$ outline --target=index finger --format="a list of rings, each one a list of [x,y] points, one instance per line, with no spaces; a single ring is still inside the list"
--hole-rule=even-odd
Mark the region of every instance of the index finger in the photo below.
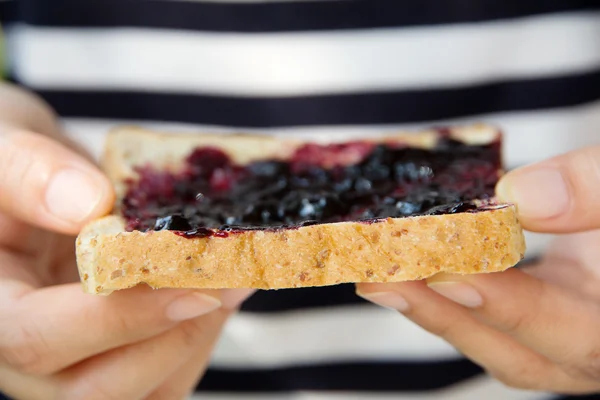
[[[600,342],[597,333],[600,328],[600,306],[594,302],[583,298],[556,286],[537,279],[519,270],[514,269],[499,273],[461,276],[441,274],[428,280],[428,285],[439,293],[461,304],[467,305],[476,317],[490,326],[510,335],[519,342],[557,363],[594,379],[600,379]],[[481,298],[479,305],[461,302],[466,294],[472,295],[473,289]]]

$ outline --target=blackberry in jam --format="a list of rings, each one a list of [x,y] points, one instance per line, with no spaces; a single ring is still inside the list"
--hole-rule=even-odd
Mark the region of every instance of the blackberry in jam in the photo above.
[[[469,146],[446,137],[435,148],[427,150],[408,147],[361,142],[324,146],[312,144],[299,148],[289,162],[274,160],[262,160],[243,166],[234,164],[225,153],[215,148],[197,148],[188,156],[186,169],[178,173],[158,171],[149,166],[138,168],[139,179],[128,182],[128,189],[121,206],[128,230],[170,230],[186,237],[219,236],[224,237],[231,233],[247,230],[291,228],[322,223],[420,215],[436,215],[476,211],[477,207],[472,200],[492,198],[500,164],[499,142],[476,146]]]
[[[190,231],[192,227],[188,219],[180,215],[167,215],[169,216],[161,217],[157,218],[155,225],[153,229],[157,231],[164,230]]]

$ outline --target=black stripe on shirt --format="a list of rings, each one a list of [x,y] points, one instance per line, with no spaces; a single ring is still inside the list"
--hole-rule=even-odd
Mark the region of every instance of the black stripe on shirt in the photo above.
[[[59,27],[139,27],[196,30],[222,32],[263,32],[349,29],[466,23],[528,16],[549,13],[600,9],[600,0],[558,0],[509,2],[505,0],[483,0],[479,1],[461,0],[431,0],[409,1],[386,0],[324,1],[267,2],[245,3],[193,2],[181,1],[61,0],[19,0],[12,6],[0,3],[0,15],[35,25]]]
[[[580,105],[600,99],[600,70],[567,76],[537,79],[516,80],[445,89],[419,90],[288,97],[240,97],[194,94],[174,94],[134,91],[84,91],[44,90],[38,91],[63,117],[109,118],[181,122],[243,128],[268,128],[302,126],[412,123],[463,117],[497,112],[528,111]]]
[[[337,390],[352,391],[385,392],[420,391],[440,389],[482,374],[481,368],[467,360],[457,360],[426,363],[421,362],[346,363],[323,365],[297,366],[273,369],[209,369],[196,390],[203,392],[285,392],[303,390],[333,391]]]
[[[250,297],[242,306],[241,312],[262,313],[272,313],[289,311],[293,310],[310,309],[359,304],[368,304],[365,300],[355,294],[355,284],[342,284],[340,285],[321,287],[311,287],[299,289],[287,289],[259,291]]]

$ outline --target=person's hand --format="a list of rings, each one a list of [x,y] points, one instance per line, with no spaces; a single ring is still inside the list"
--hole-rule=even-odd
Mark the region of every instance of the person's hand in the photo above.
[[[538,263],[522,270],[514,269],[499,273],[461,276],[439,275],[426,281],[389,284],[359,284],[356,290],[358,294],[377,304],[396,309],[428,331],[443,338],[497,379],[512,387],[574,394],[600,392],[600,147],[590,147],[508,173],[497,186],[499,198],[517,203],[521,221],[527,230],[561,234]]]
[[[74,236],[86,222],[107,212],[113,203],[113,193],[109,182],[92,163],[55,139],[28,131],[0,125],[0,391],[17,399],[87,399],[183,399],[194,387],[206,367],[211,351],[225,321],[250,293],[246,290],[234,291],[153,290],[140,287],[101,297],[83,293],[75,265]]]

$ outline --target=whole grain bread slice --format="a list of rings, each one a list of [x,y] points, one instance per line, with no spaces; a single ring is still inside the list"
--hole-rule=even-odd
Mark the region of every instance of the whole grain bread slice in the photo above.
[[[198,135],[158,133],[130,127],[123,127],[110,132],[106,144],[102,165],[115,187],[117,198],[113,214],[92,222],[83,229],[76,241],[77,264],[84,290],[90,293],[104,295],[144,283],[154,288],[248,288],[273,289],[331,285],[353,282],[395,282],[427,278],[440,272],[465,274],[503,271],[517,264],[524,256],[525,241],[514,205],[482,201],[479,212],[380,219],[371,223],[357,222],[341,222],[306,226],[294,229],[245,231],[224,237],[185,238],[170,231],[126,232],[124,219],[119,215],[119,204],[126,191],[125,181],[136,177],[135,167],[149,163],[158,168],[171,171],[181,169],[186,156],[195,148],[201,146],[217,146],[240,165],[263,159],[286,159],[305,141],[256,135]],[[450,128],[450,135],[455,139],[471,145],[491,143],[499,137],[499,131],[483,124]],[[415,147],[430,148],[435,146],[439,138],[439,132],[433,130],[381,136],[368,140],[402,142]]]

